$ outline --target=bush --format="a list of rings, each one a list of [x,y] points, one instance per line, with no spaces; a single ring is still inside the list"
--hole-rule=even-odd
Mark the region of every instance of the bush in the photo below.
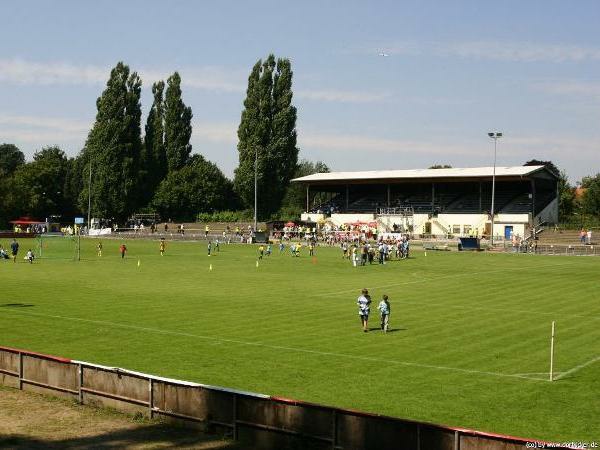
[[[225,211],[220,211],[209,213],[199,213],[197,216],[197,222],[244,222],[253,220],[253,210]]]

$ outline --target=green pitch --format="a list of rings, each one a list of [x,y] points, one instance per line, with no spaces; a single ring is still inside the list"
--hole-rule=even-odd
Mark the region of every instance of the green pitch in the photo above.
[[[550,257],[506,254],[413,252],[412,259],[358,268],[343,260],[338,248],[319,248],[313,260],[304,247],[298,259],[275,251],[257,264],[257,247],[242,245],[223,245],[208,258],[205,242],[167,242],[166,254],[161,258],[157,241],[129,241],[125,261],[118,254],[119,241],[104,240],[103,257],[96,257],[96,240],[82,240],[82,262],[73,262],[74,242],[68,238],[44,242],[44,257],[31,265],[21,260],[27,249],[37,244],[22,239],[18,264],[3,260],[0,265],[0,344],[171,377],[425,421],[539,439],[590,441],[600,439],[600,259],[581,257]],[[362,287],[369,287],[373,301],[370,333],[362,333],[355,302]],[[392,306],[391,331],[386,335],[379,330],[375,304],[387,293]],[[556,381],[548,382],[551,321],[556,321]],[[7,248],[9,240],[0,241]]]

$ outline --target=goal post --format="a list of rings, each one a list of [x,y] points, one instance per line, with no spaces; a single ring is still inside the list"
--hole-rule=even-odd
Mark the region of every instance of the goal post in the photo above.
[[[67,235],[48,233],[37,235],[37,257],[43,259],[77,259],[77,236],[71,235]]]

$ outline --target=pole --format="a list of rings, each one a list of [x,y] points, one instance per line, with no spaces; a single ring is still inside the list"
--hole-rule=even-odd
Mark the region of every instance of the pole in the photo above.
[[[553,374],[554,354],[554,348],[555,328],[555,321],[552,322],[551,339],[550,362],[550,376],[549,374],[550,381],[553,381]]]
[[[81,239],[80,241],[81,235],[81,229],[79,229],[78,231],[78,235],[77,252],[77,257],[78,261],[80,261],[81,247]]]
[[[495,215],[494,209],[495,203],[494,205],[495,199],[495,180],[496,164],[497,136],[494,136],[494,157],[493,170],[492,189],[491,212],[491,245],[493,248],[494,242],[494,213]]]
[[[256,232],[257,228],[257,180],[258,158],[258,147],[255,147],[255,164],[254,185],[254,232]]]
[[[88,194],[88,234],[91,227],[91,190],[92,170],[92,165],[91,160],[90,158],[89,171]]]

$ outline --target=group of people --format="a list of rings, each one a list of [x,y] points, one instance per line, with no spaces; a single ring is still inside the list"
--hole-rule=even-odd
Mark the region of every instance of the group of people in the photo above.
[[[590,245],[592,244],[592,232],[590,228],[586,231],[583,227],[580,231],[579,235],[581,244],[585,244]]]
[[[374,244],[367,242],[350,243],[343,242],[339,245],[342,251],[342,257],[351,261],[354,267],[361,266],[365,266],[367,263],[372,264],[377,259],[378,264],[384,264],[391,259],[394,254],[397,259],[405,259],[409,257],[410,245],[408,238],[404,237],[393,244],[385,240],[381,240]]]
[[[359,316],[364,333],[369,331],[368,323],[370,312],[370,306],[372,302],[371,298],[367,289],[362,289],[361,294],[357,299],[358,311]],[[384,294],[380,302],[377,307],[380,313],[380,327],[386,334],[389,329],[389,319],[391,312],[391,307],[388,296]]]
[[[12,258],[14,263],[16,263],[17,258],[19,250],[19,244],[16,239],[14,239],[10,246],[10,253],[11,251],[10,257],[8,253],[4,248],[0,244],[0,259],[4,259],[7,260]],[[35,258],[35,255],[31,249],[28,249],[24,259],[30,263],[34,263],[33,262]]]

